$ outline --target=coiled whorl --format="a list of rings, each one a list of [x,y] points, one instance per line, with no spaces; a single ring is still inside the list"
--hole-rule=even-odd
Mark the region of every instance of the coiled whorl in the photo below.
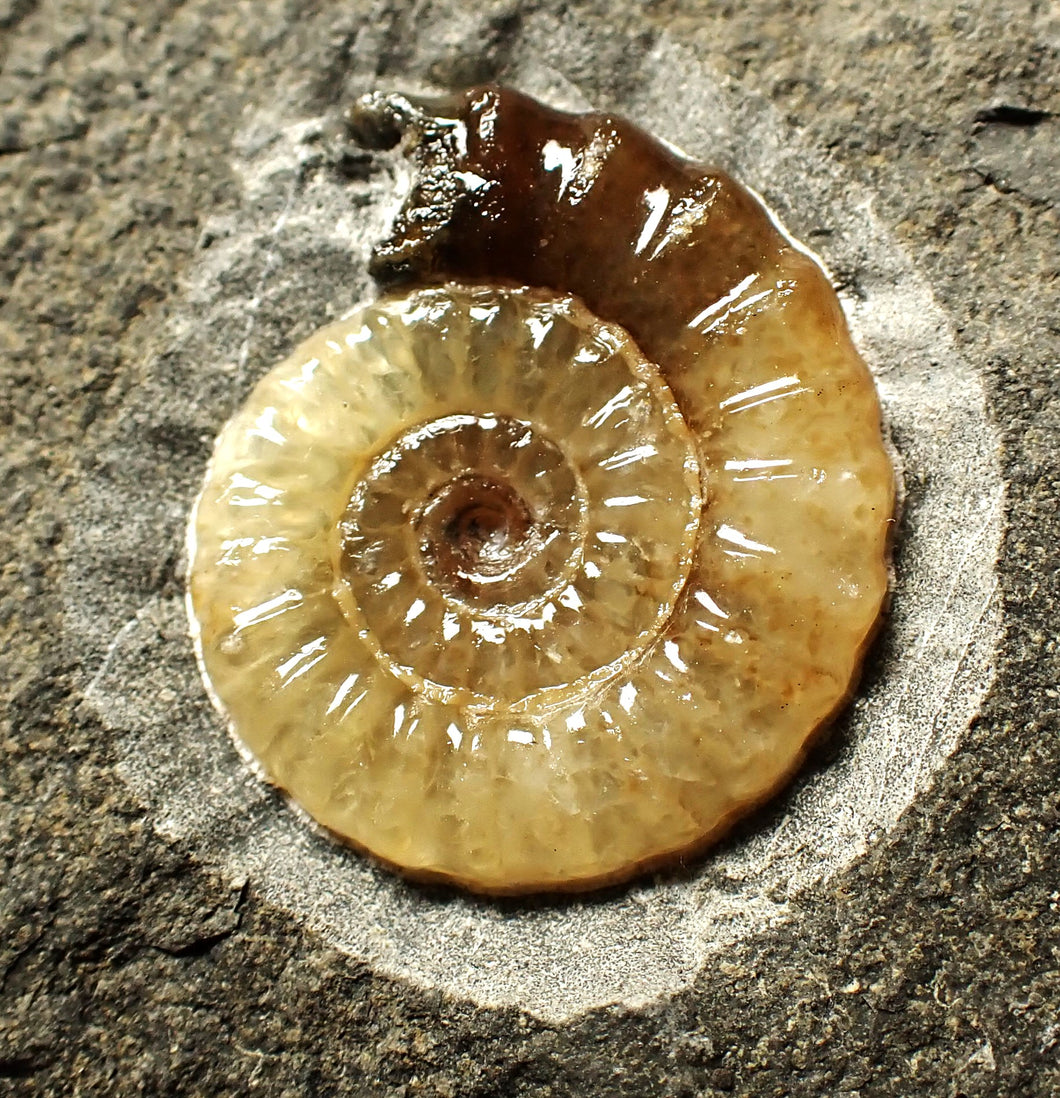
[[[877,396],[822,270],[781,234],[755,199],[726,176],[689,163],[621,119],[560,114],[514,92],[486,87],[433,106],[371,96],[353,114],[355,133],[380,145],[402,138],[418,180],[375,264],[381,279],[405,286],[316,334],[262,380],[221,434],[193,520],[189,602],[205,674],[239,738],[276,782],[328,829],[407,873],[491,893],[590,888],[700,849],[781,784],[850,691],[885,598],[894,481],[880,436]]]

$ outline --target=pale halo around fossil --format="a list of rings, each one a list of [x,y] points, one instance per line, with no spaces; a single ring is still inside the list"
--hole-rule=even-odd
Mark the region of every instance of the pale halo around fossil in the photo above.
[[[855,336],[872,367],[905,464],[934,473],[927,495],[911,503],[897,561],[899,583],[884,666],[842,724],[843,751],[827,769],[802,782],[751,836],[721,849],[691,879],[644,884],[612,897],[511,912],[490,904],[423,893],[391,878],[316,835],[246,771],[205,699],[189,654],[180,600],[155,600],[119,627],[89,694],[106,723],[119,733],[120,773],[149,809],[154,825],[236,879],[249,878],[256,892],[339,948],[388,973],[488,1005],[515,1005],[552,1020],[609,1002],[640,1004],[688,984],[717,952],[790,919],[789,898],[840,870],[886,832],[954,747],[987,688],[998,623],[993,594],[1002,491],[995,438],[987,421],[980,379],[957,355],[926,283],[872,215],[871,201],[782,129],[769,108],[740,96],[663,38],[643,60],[635,93],[609,97],[604,76],[588,62],[601,30],[569,25],[561,37],[546,17],[524,25],[521,68],[507,79],[561,107],[610,107],[703,160],[718,160],[772,201],[787,221],[818,218],[833,228],[827,259],[859,271],[863,294],[848,308]],[[299,187],[296,171],[316,122],[279,108],[252,121],[234,155],[245,188],[246,208],[192,274],[185,317],[177,316],[166,349],[186,367],[154,382],[192,427],[218,426],[232,408],[211,406],[196,386],[228,362],[223,385],[234,405],[247,389],[247,342],[268,325],[267,310],[294,315],[313,291],[337,314],[370,292],[363,265],[372,241],[382,234],[399,197],[400,180],[366,182],[353,208],[348,188],[323,178]],[[82,608],[70,618],[75,633],[104,593],[76,575],[67,586]],[[473,15],[453,15],[450,35],[474,41]],[[192,499],[168,486],[158,494],[177,517]],[[121,509],[120,485],[100,485],[97,495]],[[250,272],[233,293],[220,288],[234,269]],[[324,253],[352,254],[343,272]],[[86,571],[92,553],[85,548],[71,569]],[[426,72],[432,59],[425,43],[415,64]],[[320,311],[299,330],[303,335],[328,317]],[[695,89],[676,102],[673,88]],[[577,86],[559,74],[577,71]]]

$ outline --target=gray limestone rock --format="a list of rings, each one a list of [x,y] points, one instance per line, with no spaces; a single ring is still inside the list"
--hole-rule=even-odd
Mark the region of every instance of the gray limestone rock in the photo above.
[[[796,7],[776,0],[633,3],[214,3],[13,0],[0,5],[0,323],[0,501],[0,678],[8,698],[0,738],[0,1094],[722,1095],[1050,1095],[1060,1092],[1060,901],[1055,548],[1057,544],[1057,21],[1047,4],[975,9],[943,0],[903,13],[862,2]],[[189,649],[182,606],[184,524],[217,429],[255,379],[302,337],[373,292],[366,261],[401,197],[403,170],[396,156],[353,148],[342,129],[342,111],[366,89],[435,90],[500,78],[564,107],[609,107],[749,182],[831,269],[880,388],[905,485],[892,616],[872,654],[858,701],[792,791],[689,872],[576,901],[490,903],[406,885],[319,837],[245,767],[212,712]]]

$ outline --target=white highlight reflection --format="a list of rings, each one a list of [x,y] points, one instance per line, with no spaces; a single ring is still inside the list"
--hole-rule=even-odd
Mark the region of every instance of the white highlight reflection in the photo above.
[[[235,614],[233,618],[236,628],[233,633],[237,634],[245,629],[271,619],[303,601],[303,596],[298,590],[288,589],[281,594],[256,606]]]
[[[719,409],[741,412],[776,399],[780,399],[809,391],[807,387],[801,387],[801,379],[793,375],[760,384],[719,402]]]
[[[640,255],[658,229],[669,203],[669,191],[664,187],[660,187],[655,190],[647,192],[643,196],[648,209],[648,214],[637,242],[634,248],[634,253]]]
[[[718,537],[742,548],[747,550],[751,554],[765,553],[776,554],[776,549],[763,543],[755,542],[735,528],[724,523],[717,531]]]
[[[737,300],[740,296],[758,277],[757,272],[748,275],[735,286],[729,293],[708,306],[689,322],[688,328],[696,328]]]

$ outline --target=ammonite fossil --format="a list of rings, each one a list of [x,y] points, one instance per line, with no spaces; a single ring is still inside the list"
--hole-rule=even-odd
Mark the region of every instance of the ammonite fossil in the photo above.
[[[847,699],[885,598],[893,484],[873,381],[851,342],[839,303],[819,265],[779,230],[758,200],[724,174],[692,163],[619,118],[558,113],[516,92],[487,86],[429,106],[392,96],[362,100],[351,121],[362,142],[401,146],[417,167],[414,186],[375,262],[380,279],[401,286],[317,333],[265,377],[221,433],[192,523],[189,601],[203,669],[236,734],[271,779],[326,828],[412,877],[445,880],[485,893],[586,889],[700,850],[791,776],[814,736]]]

